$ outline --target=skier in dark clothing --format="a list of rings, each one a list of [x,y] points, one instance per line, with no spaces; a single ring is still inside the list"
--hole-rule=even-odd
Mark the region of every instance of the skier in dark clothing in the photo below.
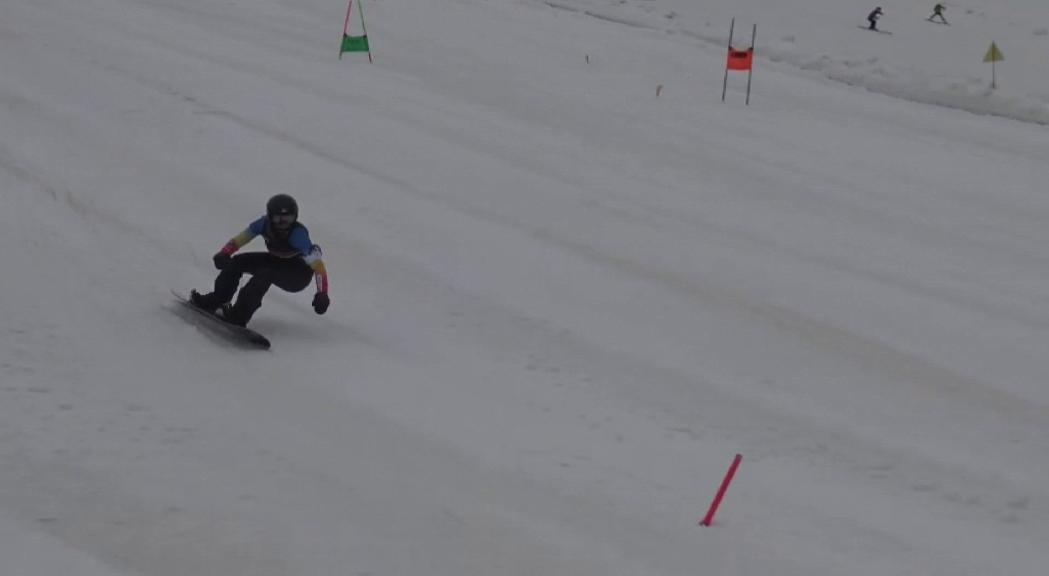
[[[926,19],[932,23],[934,17],[939,17],[940,21],[944,24],[949,24],[946,20],[943,14],[945,7],[942,3],[937,3],[934,7],[933,14]]]
[[[872,30],[877,31],[877,21],[883,13],[882,9],[879,5],[869,14],[867,18],[869,22],[869,29]]]
[[[197,306],[213,313],[220,308],[223,320],[244,327],[262,303],[263,298],[272,284],[291,293],[303,291],[315,278],[317,290],[312,303],[316,314],[324,314],[330,305],[327,276],[320,247],[312,243],[307,228],[298,221],[298,205],[290,195],[278,194],[267,202],[266,213],[229,241],[213,258],[214,265],[220,272],[214,282],[214,291],[206,294],[191,291],[190,299]],[[253,252],[233,255],[242,247],[261,234],[264,238],[268,252]],[[229,304],[237,293],[240,280],[245,273],[252,277],[239,292],[235,304]]]

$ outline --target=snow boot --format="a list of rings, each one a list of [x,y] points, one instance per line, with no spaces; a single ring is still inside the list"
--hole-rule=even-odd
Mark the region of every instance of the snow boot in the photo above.
[[[195,290],[190,291],[190,302],[201,309],[214,314],[221,304],[214,301],[215,299],[213,293],[205,295],[201,294]]]

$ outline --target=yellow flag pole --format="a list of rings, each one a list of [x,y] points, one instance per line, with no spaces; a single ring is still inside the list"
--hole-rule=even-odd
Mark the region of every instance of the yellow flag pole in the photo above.
[[[992,90],[997,88],[996,75],[996,61],[1004,61],[1004,55],[993,40],[984,58],[984,62],[990,62],[992,65]]]

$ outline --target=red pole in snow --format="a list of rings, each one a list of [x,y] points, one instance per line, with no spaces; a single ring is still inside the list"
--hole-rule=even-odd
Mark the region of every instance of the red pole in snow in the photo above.
[[[713,520],[717,510],[741,462],[742,457],[741,454],[736,454],[734,459],[706,515],[700,524],[704,526],[710,526]]]

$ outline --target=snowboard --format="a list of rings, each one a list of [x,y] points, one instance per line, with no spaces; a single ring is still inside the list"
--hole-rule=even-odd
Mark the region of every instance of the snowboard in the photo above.
[[[860,25],[857,27],[864,30],[872,31],[880,34],[891,35],[892,35],[892,32],[887,31],[878,29],[872,30],[869,27]]]
[[[217,333],[235,342],[262,349],[269,349],[272,345],[267,338],[253,329],[229,323],[224,320],[219,316],[195,305],[184,295],[172,290],[173,295],[178,303],[195,313],[203,321],[198,324],[207,327]]]

